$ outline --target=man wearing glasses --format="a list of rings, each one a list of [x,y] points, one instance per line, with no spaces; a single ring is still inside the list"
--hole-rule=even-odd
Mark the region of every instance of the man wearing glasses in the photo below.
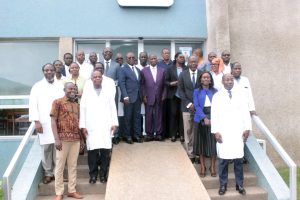
[[[125,130],[124,136],[124,140],[129,144],[133,144],[133,141],[140,143],[142,142],[141,137],[141,120],[140,116],[141,108],[141,103],[140,80],[140,71],[134,64],[135,57],[134,53],[130,52],[126,54],[126,62],[123,66],[119,71],[119,85],[121,92],[121,100],[124,104]]]

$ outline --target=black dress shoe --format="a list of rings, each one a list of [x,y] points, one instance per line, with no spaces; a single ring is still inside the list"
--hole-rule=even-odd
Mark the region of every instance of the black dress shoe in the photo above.
[[[194,165],[195,161],[195,158],[190,158],[191,161]]]
[[[113,144],[117,145],[118,143],[119,145],[120,139],[118,137],[114,137],[112,140]]]
[[[246,195],[246,191],[242,186],[236,185],[236,189],[240,194],[245,195]]]
[[[174,137],[171,137],[171,141],[174,142],[176,142],[176,137],[172,136]]]
[[[243,164],[248,164],[248,160],[244,157],[243,158]]]
[[[181,143],[185,142],[183,135],[182,137],[181,135],[180,140]]]
[[[107,182],[107,180],[105,176],[100,176],[100,182],[103,183]]]
[[[220,186],[219,191],[218,190],[219,195],[224,195],[226,193],[227,187],[225,186]]]
[[[155,139],[157,141],[164,141],[163,137],[159,135],[160,136],[156,136]]]
[[[141,143],[143,142],[141,138],[139,137],[134,137],[133,140],[134,142]]]
[[[96,177],[91,177],[89,181],[89,183],[94,184],[96,183],[97,179]]]
[[[126,137],[125,142],[129,144],[133,144],[133,142],[131,138],[127,138]]]
[[[153,137],[150,136],[146,136],[144,139],[145,142],[148,142],[153,141]]]
[[[194,160],[195,164],[200,164],[200,157],[195,157],[195,162]]]

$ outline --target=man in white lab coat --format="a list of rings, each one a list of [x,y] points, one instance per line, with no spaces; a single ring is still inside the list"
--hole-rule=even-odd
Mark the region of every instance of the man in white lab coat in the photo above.
[[[238,62],[236,62],[232,64],[231,73],[233,75],[234,79],[234,87],[239,87],[243,90],[248,102],[248,108],[251,115],[257,115],[255,110],[255,106],[251,88],[249,80],[247,77],[241,75],[242,73],[242,68],[240,63]]]
[[[39,139],[42,150],[42,164],[44,171],[44,176],[43,183],[47,184],[54,180],[55,154],[54,138],[51,127],[51,122],[50,113],[53,101],[58,98],[64,96],[64,93],[60,83],[54,81],[55,72],[55,68],[52,64],[48,63],[43,66],[42,70],[44,74],[44,78],[38,82],[34,84],[31,90],[29,101],[29,120],[35,123],[35,127],[38,134]]]
[[[111,138],[117,129],[118,123],[117,112],[115,102],[115,97],[116,89],[115,84],[113,80],[107,77],[103,76],[101,72],[97,70],[94,70],[91,77],[93,84],[87,84],[84,89],[81,101],[80,108],[80,128],[82,128],[85,135],[87,139],[86,142],[88,153],[88,161],[90,178],[89,182],[93,184],[96,183],[97,178],[98,174],[98,166],[97,162],[100,149],[100,181],[103,183],[107,181],[109,159],[109,155],[112,147],[112,140]]]
[[[214,134],[217,141],[217,151],[219,159],[219,178],[220,184],[219,195],[224,195],[227,189],[228,175],[228,164],[230,160],[234,160],[234,169],[236,181],[236,189],[240,194],[244,195],[247,193],[243,187],[243,166],[244,144],[247,140],[251,127],[251,119],[249,114],[247,101],[243,92],[237,87],[233,88],[234,82],[234,77],[230,74],[225,74],[222,79],[224,88],[215,94],[212,100],[211,113],[211,132]]]

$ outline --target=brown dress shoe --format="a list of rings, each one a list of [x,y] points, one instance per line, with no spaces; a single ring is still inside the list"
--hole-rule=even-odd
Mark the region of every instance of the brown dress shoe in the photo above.
[[[54,180],[54,177],[46,176],[44,176],[43,181],[44,184],[48,184],[49,183],[53,180]]]
[[[66,196],[71,197],[77,199],[83,199],[83,195],[82,197],[79,193],[75,192],[73,193],[68,193],[68,195]]]
[[[63,195],[57,195],[55,198],[55,200],[62,200],[63,199]]]

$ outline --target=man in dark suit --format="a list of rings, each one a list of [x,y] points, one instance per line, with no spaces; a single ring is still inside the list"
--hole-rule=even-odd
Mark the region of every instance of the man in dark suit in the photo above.
[[[182,113],[180,108],[181,104],[181,100],[179,95],[178,86],[178,78],[182,71],[188,69],[185,65],[185,58],[183,54],[178,52],[175,56],[175,60],[176,64],[169,68],[168,69],[166,75],[165,83],[168,89],[167,92],[167,97],[169,101],[170,107],[169,131],[169,136],[171,137],[171,141],[174,142],[176,141],[176,136],[178,132],[180,136],[180,141],[182,142],[184,141]]]
[[[124,139],[127,143],[132,144],[134,139],[135,142],[142,142],[141,137],[141,120],[140,116],[141,108],[141,103],[140,80],[140,71],[134,64],[135,54],[129,51],[126,56],[126,62],[123,66],[119,71],[119,85],[121,92],[121,100],[124,104],[124,108],[125,128]],[[130,132],[133,131],[133,133]]]
[[[62,72],[62,75],[66,77],[70,76],[70,72],[69,69],[70,71],[70,66],[73,61],[73,55],[70,53],[65,53],[63,58],[64,60],[64,64],[65,62],[64,69],[63,67],[61,74]]]
[[[158,60],[156,55],[150,55],[149,58],[150,62],[150,66],[144,68],[141,72],[141,77],[142,93],[143,99],[145,106],[146,132],[147,136],[144,141],[152,141],[154,138],[154,132],[156,133],[155,138],[156,140],[161,141],[163,140],[162,134],[163,130],[162,120],[163,102],[166,97],[165,74],[165,69],[157,67]]]
[[[112,59],[113,53],[111,48],[109,47],[105,47],[107,48],[104,48],[102,53],[104,60],[100,61],[104,66],[104,75],[108,77],[113,79],[115,81],[115,85],[118,86],[118,72],[120,68],[120,64],[116,62]],[[120,140],[119,138],[121,137],[121,132],[117,131],[119,132],[116,132],[112,141],[114,144],[118,144]],[[118,88],[116,88],[116,93],[115,98],[117,109],[119,109],[118,106],[118,96],[119,98]],[[122,128],[123,125],[120,121],[119,123]]]
[[[193,155],[193,141],[194,137],[193,133],[194,125],[193,121],[195,110],[195,108],[193,102],[193,95],[194,89],[198,88],[200,83],[199,82],[200,71],[198,69],[197,71],[198,59],[196,56],[191,56],[188,60],[188,64],[189,70],[186,70],[181,73],[179,77],[179,95],[181,99],[181,107],[183,119],[184,128],[185,146],[188,155],[192,162],[196,161],[195,160],[195,155]]]
[[[223,75],[224,74],[228,74],[226,73],[230,74],[231,72],[231,68],[233,67],[233,63],[230,62],[231,56],[230,52],[228,50],[224,50],[221,54],[221,57],[223,61],[224,65]]]

